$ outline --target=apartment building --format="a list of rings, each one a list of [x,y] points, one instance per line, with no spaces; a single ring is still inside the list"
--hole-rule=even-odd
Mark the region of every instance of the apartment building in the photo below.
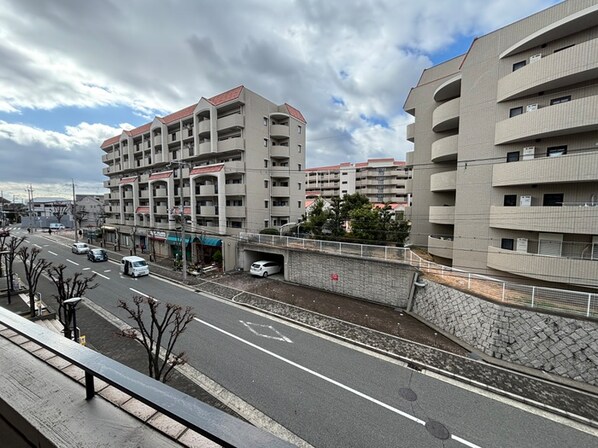
[[[279,226],[298,219],[304,211],[304,178],[306,121],[300,111],[287,104],[277,105],[244,87],[240,86],[210,98],[201,98],[197,103],[164,117],[156,117],[152,122],[108,139],[101,146],[104,153],[102,160],[107,166],[103,171],[109,178],[103,185],[110,190],[105,196],[107,239],[146,249],[151,242],[152,250],[161,255],[172,255],[178,251],[180,221],[177,217],[183,212],[190,241],[219,246],[223,242],[216,236],[235,235],[243,231],[256,232],[266,227]],[[188,247],[189,260],[196,257],[195,252]]]
[[[439,260],[458,268],[533,283],[547,283],[598,288],[598,6],[594,0],[569,0],[474,40],[467,53],[426,70],[408,96],[403,109],[416,118],[407,128],[407,140],[414,142],[414,151],[407,153],[407,165],[412,168],[412,178],[407,183],[411,198],[412,243],[424,247]]]
[[[397,161],[392,158],[385,158],[381,159],[370,159],[366,162],[354,163],[346,162],[339,165],[310,168],[305,170],[305,182],[309,197],[319,196],[330,201],[331,197],[342,197],[348,194],[360,193],[368,197],[370,202],[380,204],[389,202],[395,204],[406,205],[408,201],[405,185],[409,175],[404,161]]]

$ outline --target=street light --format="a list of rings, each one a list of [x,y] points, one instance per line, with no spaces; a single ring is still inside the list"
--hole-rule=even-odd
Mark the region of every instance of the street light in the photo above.
[[[74,297],[76,298],[71,298],[63,301],[63,304],[68,306],[70,312],[69,315],[72,313],[73,325],[74,329],[74,338],[75,342],[79,343],[79,334],[77,330],[76,315],[76,305],[83,299],[80,297]],[[67,337],[66,333],[64,337]]]
[[[170,166],[178,165],[179,169],[180,195],[180,205],[181,227],[181,239],[182,261],[182,270],[183,282],[187,281],[187,260],[186,255],[185,232],[184,200],[183,181],[182,170],[183,166],[192,167],[189,163],[182,161],[176,160],[172,160],[169,165]]]

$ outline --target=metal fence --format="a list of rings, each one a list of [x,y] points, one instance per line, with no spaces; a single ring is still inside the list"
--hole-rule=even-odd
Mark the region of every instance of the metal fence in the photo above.
[[[241,233],[240,240],[246,242],[295,249],[313,250],[326,253],[397,262],[416,267],[440,283],[474,292],[497,302],[506,303],[541,310],[571,315],[598,318],[598,293],[590,293],[518,284],[441,265],[422,258],[408,248],[370,245],[299,238],[284,236]]]

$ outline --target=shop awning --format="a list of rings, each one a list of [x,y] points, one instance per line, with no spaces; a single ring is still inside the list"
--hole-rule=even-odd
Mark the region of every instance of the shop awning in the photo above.
[[[222,240],[218,238],[214,237],[202,236],[201,238],[197,238],[197,236],[192,242],[202,244],[207,246],[220,247],[222,246]]]
[[[166,238],[166,243],[173,245],[181,245],[181,237],[177,235],[169,235],[167,239]],[[187,235],[185,237],[185,245],[189,245],[192,241],[192,237]]]
[[[116,229],[115,227],[109,226],[104,225],[104,226],[100,227],[104,230],[109,231],[115,231]]]

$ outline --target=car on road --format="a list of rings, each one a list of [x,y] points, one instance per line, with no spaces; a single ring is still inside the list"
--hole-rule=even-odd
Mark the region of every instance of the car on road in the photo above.
[[[268,260],[255,261],[257,262],[252,263],[250,270],[250,275],[258,276],[266,278],[270,275],[278,273],[281,271],[281,265],[276,262]]]
[[[136,256],[127,256],[122,258],[121,263],[120,272],[126,275],[134,277],[149,275],[149,267],[144,259],[140,257]]]
[[[71,246],[72,252],[72,253],[79,254],[83,254],[88,253],[90,249],[88,245],[85,243],[75,243]]]
[[[90,261],[94,262],[99,261],[107,261],[108,257],[107,253],[104,249],[100,249],[96,248],[97,249],[90,249],[87,253],[87,257]]]

